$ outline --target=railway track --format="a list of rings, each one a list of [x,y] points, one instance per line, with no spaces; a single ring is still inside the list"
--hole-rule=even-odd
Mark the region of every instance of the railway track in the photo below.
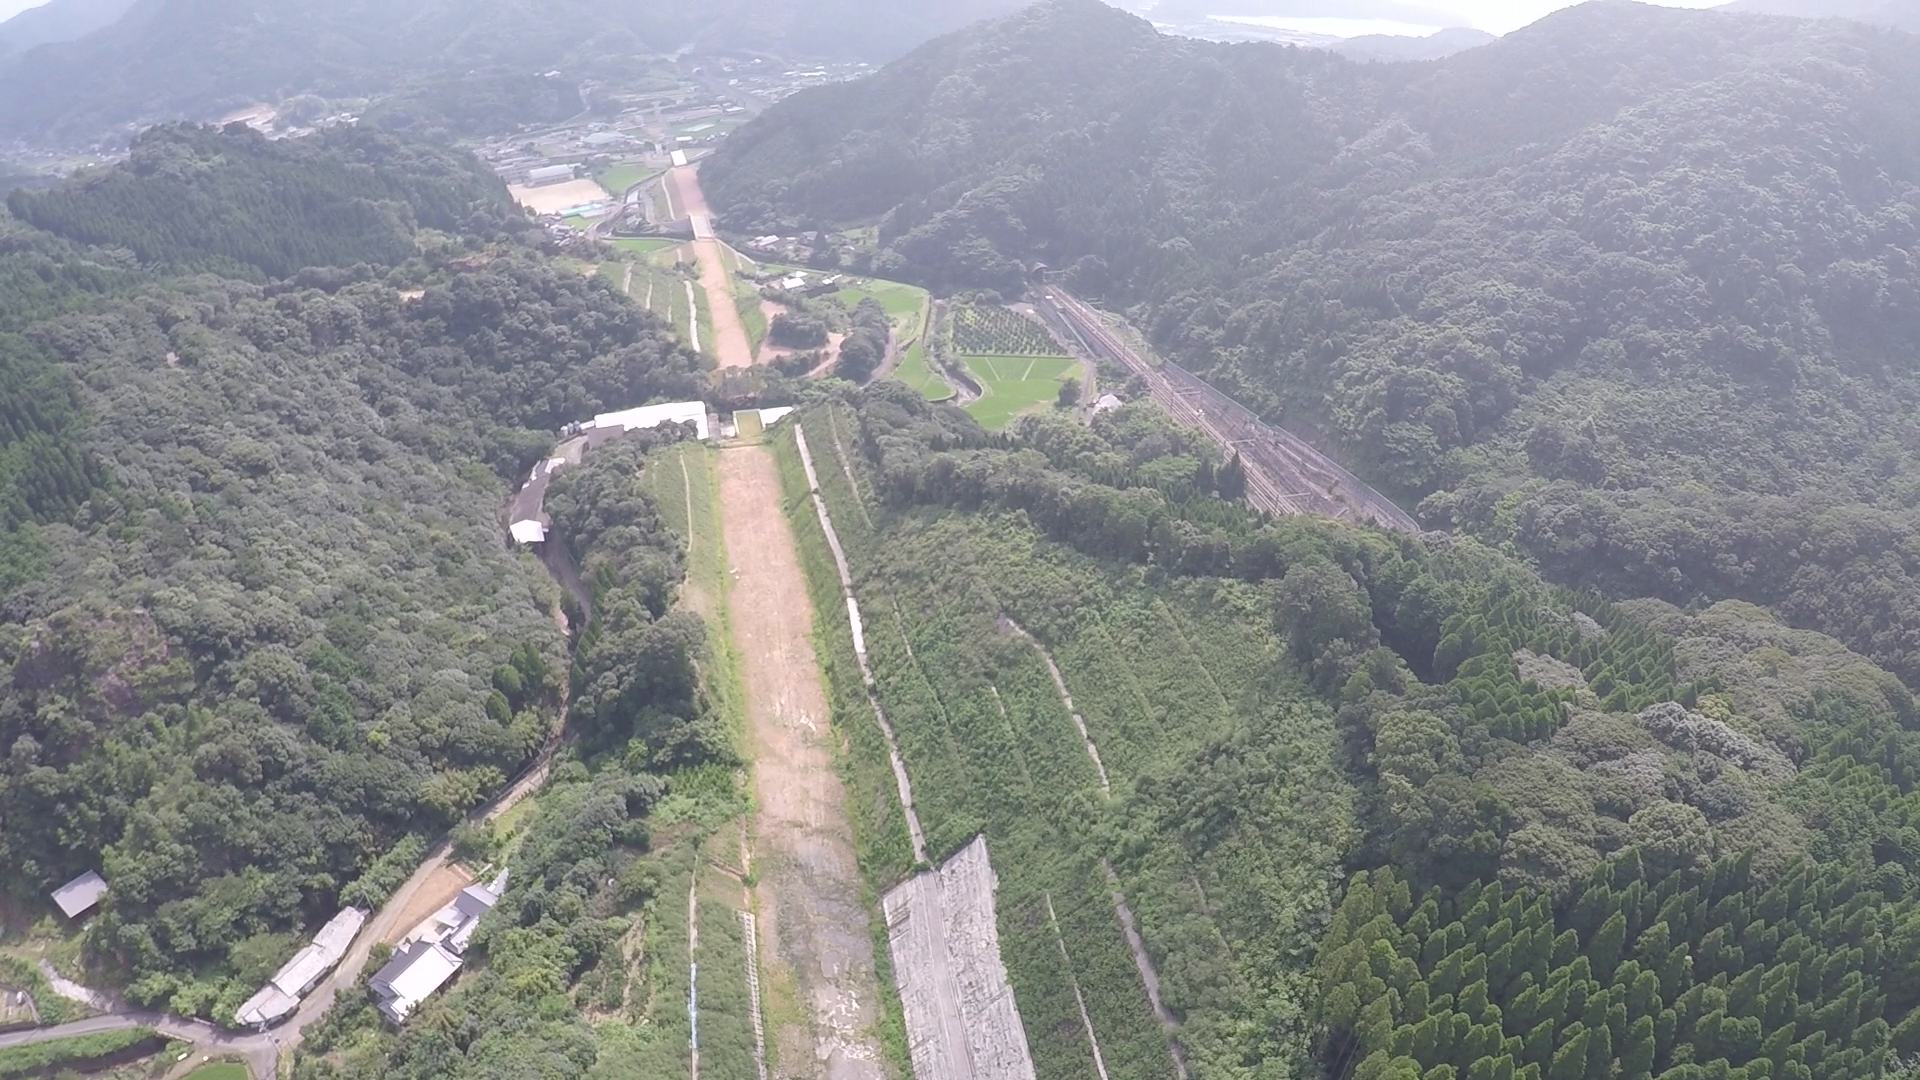
[[[1108,358],[1144,380],[1154,401],[1177,421],[1201,431],[1226,453],[1238,453],[1246,469],[1249,504],[1275,515],[1313,514],[1341,520],[1372,523],[1391,530],[1418,533],[1422,528],[1410,515],[1296,435],[1263,422],[1256,414],[1176,364],[1152,365],[1110,331],[1096,311],[1056,286],[1040,286],[1036,310],[1067,341],[1076,343],[1089,355]]]

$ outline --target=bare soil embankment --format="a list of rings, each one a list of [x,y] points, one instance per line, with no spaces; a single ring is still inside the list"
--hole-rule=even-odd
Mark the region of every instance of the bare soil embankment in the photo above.
[[[723,534],[732,573],[730,621],[745,690],[756,811],[753,825],[761,907],[757,928],[766,978],[786,978],[799,989],[800,1018],[777,1021],[769,1034],[781,1075],[836,1080],[883,1080],[890,1074],[875,1034],[882,1015],[869,921],[834,757],[829,709],[811,639],[813,614],[769,447],[752,445],[723,451],[719,463]]]

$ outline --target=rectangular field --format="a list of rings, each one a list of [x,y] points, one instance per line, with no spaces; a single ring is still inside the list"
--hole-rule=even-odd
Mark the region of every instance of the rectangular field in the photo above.
[[[627,237],[613,239],[608,242],[617,249],[647,255],[676,247],[680,242],[671,238],[651,237]]]
[[[966,356],[961,359],[967,370],[982,388],[982,398],[966,408],[983,427],[998,431],[1018,416],[1052,407],[1061,387],[1069,379],[1083,376],[1080,363],[1070,357],[1002,356]]]
[[[1018,1009],[1001,955],[995,908],[997,886],[984,836],[979,836],[936,870],[920,873],[887,893],[883,900],[891,955],[905,1015],[914,1074],[917,1080],[1034,1080],[1035,1072]]]
[[[578,179],[566,183],[541,186],[512,186],[509,191],[516,201],[540,214],[556,214],[576,207],[609,199],[608,192],[592,179]]]

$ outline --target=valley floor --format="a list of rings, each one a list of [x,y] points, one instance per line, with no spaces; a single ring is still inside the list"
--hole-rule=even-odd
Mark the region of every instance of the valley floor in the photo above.
[[[695,239],[692,248],[699,265],[701,286],[706,293],[714,331],[712,350],[721,368],[741,368],[753,366],[754,353],[750,340],[739,320],[722,244],[712,236],[709,213],[695,168],[674,169],[669,176],[680,211],[695,221]]]

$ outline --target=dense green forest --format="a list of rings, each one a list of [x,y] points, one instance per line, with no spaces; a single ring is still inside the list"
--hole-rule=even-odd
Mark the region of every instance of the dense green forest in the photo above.
[[[246,175],[370,176],[401,204],[452,214],[449,198],[485,175],[445,151],[383,135],[327,137],[296,148],[243,135],[175,128],[142,144],[158,157],[23,207],[55,214],[85,205],[95,182],[117,188],[105,224],[152,247],[136,262],[122,249],[81,246],[9,220],[0,273],[30,284],[0,330],[7,425],[0,463],[7,508],[0,653],[11,687],[0,706],[0,888],[30,906],[83,869],[100,869],[114,890],[82,940],[91,978],[124,985],[131,1002],[223,1017],[294,949],[298,933],[347,903],[378,903],[432,838],[498,790],[562,729],[570,663],[555,617],[559,592],[538,562],[504,545],[497,507],[566,423],[614,406],[698,392],[702,363],[660,323],[605,286],[498,236],[487,212],[446,221],[487,227],[432,246],[341,252],[357,262],[260,285],[246,254],[323,235],[322,221],[294,218],[282,234],[206,231],[201,198]],[[669,728],[680,762],[712,756],[698,729]],[[609,632],[595,662],[616,669],[625,638]],[[386,276],[403,259],[425,287],[409,292]],[[227,267],[235,276],[167,276],[167,267]],[[616,709],[596,725],[635,723]],[[661,681],[657,708],[675,709]]]
[[[878,223],[878,245],[863,266],[945,288],[1017,289],[1031,261],[1066,271],[1069,287],[1135,315],[1155,346],[1272,418],[1309,427],[1372,483],[1418,507],[1423,521],[1517,550],[1565,586],[1688,603],[1735,597],[1766,605],[1920,680],[1919,354],[1920,147],[1920,40],[1856,23],[1746,17],[1599,1],[1555,14],[1492,45],[1427,64],[1353,64],[1319,51],[1178,40],[1093,0],[1049,0],[1016,17],[934,42],[867,80],[794,95],[734,136],[702,170],[707,193],[741,231]]]
[[[7,200],[14,217],[77,243],[128,250],[147,266],[174,272],[208,271],[258,279],[287,277],[305,268],[401,264],[415,256],[419,229],[485,238],[525,222],[500,181],[470,155],[421,141],[404,140],[357,127],[334,128],[303,139],[271,140],[241,125],[218,128],[180,125],[150,129],[136,140],[128,160],[48,191],[16,190]]]
[[[1081,989],[1110,1075],[1170,1077],[1175,1038],[1201,1076],[1537,1079],[1870,1077],[1920,1049],[1920,890],[1915,887],[1915,699],[1897,678],[1836,642],[1735,600],[1688,612],[1658,599],[1611,602],[1549,585],[1523,563],[1469,537],[1408,538],[1311,519],[1268,520],[1195,489],[1211,452],[1144,405],[1101,415],[1089,429],[1057,416],[1025,418],[1000,437],[892,382],[802,414],[823,487],[853,567],[880,697],[896,729],[930,847],[939,855],[985,830],[999,877],[1002,946],[1042,1078],[1084,1074],[1092,1065],[1072,990]],[[869,862],[883,881],[912,861],[844,628],[826,630],[838,720],[849,731]],[[1136,917],[1178,1029],[1161,1034],[1116,921],[1107,872]],[[819,606],[828,612],[838,586],[821,536],[795,505]],[[1098,764],[1049,678],[1045,658],[1056,661]],[[1061,926],[1070,962],[1060,965],[1048,906]]]

